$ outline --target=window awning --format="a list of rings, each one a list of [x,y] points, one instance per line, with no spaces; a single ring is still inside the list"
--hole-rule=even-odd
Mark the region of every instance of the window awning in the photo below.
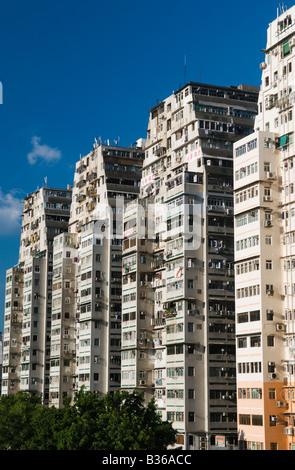
[[[280,137],[280,147],[281,147],[287,144],[287,135],[283,135],[285,136]]]
[[[289,41],[283,44],[283,52],[284,56],[285,56],[290,53],[291,49],[290,51],[290,45]]]

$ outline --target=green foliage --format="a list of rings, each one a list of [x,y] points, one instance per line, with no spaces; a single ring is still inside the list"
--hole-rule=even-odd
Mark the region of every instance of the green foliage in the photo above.
[[[162,422],[153,400],[145,406],[142,394],[123,392],[117,392],[101,397],[97,394],[82,390],[76,394],[76,399],[73,405],[65,400],[63,408],[47,407],[43,406],[39,397],[34,396],[21,392],[16,395],[0,396],[0,450],[151,450],[165,450],[170,445],[174,445],[176,432],[168,422]]]

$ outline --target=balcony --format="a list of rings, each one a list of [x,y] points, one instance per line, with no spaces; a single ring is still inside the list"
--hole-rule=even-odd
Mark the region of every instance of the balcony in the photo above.
[[[77,173],[81,174],[79,173],[82,173],[84,171],[85,171],[86,168],[86,164],[84,162],[82,163],[77,166],[77,171],[76,169]]]
[[[86,195],[81,193],[82,194],[78,194],[76,198],[76,200],[79,204],[80,203],[86,199]]]
[[[81,179],[77,182],[76,186],[79,188],[83,187],[86,183],[86,180],[82,178],[83,179]]]

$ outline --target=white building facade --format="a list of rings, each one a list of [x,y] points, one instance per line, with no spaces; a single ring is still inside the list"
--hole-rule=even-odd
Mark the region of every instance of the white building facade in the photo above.
[[[254,450],[288,450],[294,449],[294,378],[294,318],[295,310],[294,299],[295,287],[294,280],[295,254],[294,247],[295,213],[294,184],[295,180],[294,165],[294,105],[295,77],[294,73],[295,33],[295,7],[279,15],[268,27],[265,60],[260,67],[262,71],[262,83],[258,101],[259,111],[255,124],[256,133],[238,142],[234,148],[235,202],[235,263],[236,297],[238,422],[240,448]]]
[[[56,238],[54,242],[52,332],[51,330],[50,405],[62,406],[64,398],[73,399],[76,391],[83,387],[87,391],[96,392],[102,395],[119,389],[121,382],[121,329],[122,297],[122,229],[124,204],[138,197],[144,153],[138,145],[128,148],[105,145],[95,145],[92,151],[77,162],[73,188],[73,194],[68,233]]]
[[[55,236],[67,230],[70,213],[71,195],[71,188],[66,189],[42,188],[27,196],[24,201],[24,205],[18,265],[8,270],[6,278],[5,309],[3,344],[3,372],[2,391],[4,395],[21,391],[25,391],[42,396],[44,403],[48,403],[49,397],[49,369],[51,329],[53,252],[53,241]]]
[[[257,110],[257,89],[253,87],[221,87],[195,83],[189,83],[150,110],[150,116],[139,200],[128,206],[124,215],[122,304],[122,390],[143,390],[147,401],[153,396],[163,419],[171,421],[177,432],[177,444],[186,449],[234,448],[236,444],[237,426],[236,419],[234,294],[233,221],[233,144],[242,137],[252,133]]]

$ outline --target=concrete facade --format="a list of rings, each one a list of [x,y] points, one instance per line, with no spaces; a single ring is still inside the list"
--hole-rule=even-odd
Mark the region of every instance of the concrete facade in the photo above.
[[[171,421],[178,432],[177,443],[185,449],[233,448],[237,445],[235,357],[233,223],[233,144],[242,137],[252,133],[257,112],[258,90],[254,87],[221,87],[189,82],[150,111],[150,116],[139,200],[128,206],[124,214],[122,305],[122,390],[143,390],[146,400],[154,397],[163,419]]]
[[[254,450],[291,450],[295,448],[294,433],[294,356],[293,352],[294,336],[294,285],[293,280],[294,266],[294,170],[293,166],[294,148],[294,83],[295,7],[280,14],[269,26],[267,33],[267,45],[264,51],[265,60],[260,66],[262,73],[262,82],[258,103],[259,111],[255,124],[255,134],[240,141],[234,147],[235,198],[235,259],[237,352],[238,425],[240,448]]]

